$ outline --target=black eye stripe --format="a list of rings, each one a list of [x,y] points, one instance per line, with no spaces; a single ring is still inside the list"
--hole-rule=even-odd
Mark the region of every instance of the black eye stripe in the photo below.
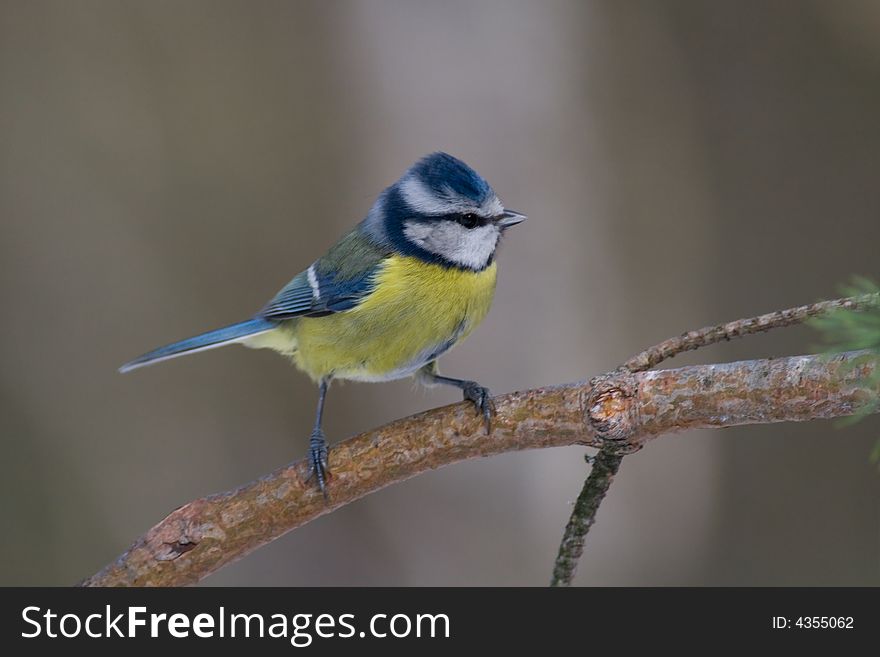
[[[466,228],[471,229],[481,226],[487,225],[490,221],[490,219],[471,213],[467,213],[465,214],[458,214],[453,217],[453,219]]]

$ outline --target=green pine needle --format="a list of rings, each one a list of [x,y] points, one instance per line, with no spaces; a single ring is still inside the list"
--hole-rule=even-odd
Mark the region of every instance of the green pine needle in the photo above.
[[[869,353],[848,363],[842,373],[845,374],[854,368],[864,364],[866,360],[880,358],[880,306],[858,311],[840,309],[812,319],[808,323],[822,335],[824,345],[818,349],[829,355],[847,351],[856,351],[865,350]],[[874,374],[864,380],[864,389],[870,393],[869,399],[851,416],[837,421],[837,427],[850,426],[860,421],[877,410],[880,400],[877,391],[880,386],[880,368],[875,368]],[[880,287],[866,277],[854,276],[851,284],[841,287],[842,293],[847,296],[855,296],[880,293]],[[875,445],[870,455],[871,462],[880,466],[880,440]]]

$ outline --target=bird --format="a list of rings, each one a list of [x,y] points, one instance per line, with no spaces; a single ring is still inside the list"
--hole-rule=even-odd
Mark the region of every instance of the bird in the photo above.
[[[399,179],[380,193],[363,220],[296,276],[250,319],[157,348],[119,367],[121,373],[178,357],[231,344],[271,349],[290,359],[318,385],[318,402],[308,451],[309,481],[314,476],[325,499],[330,476],[327,443],[322,424],[326,396],[332,380],[378,382],[413,377],[425,386],[444,385],[457,387],[482,417],[489,434],[494,411],[489,390],[475,381],[440,375],[436,360],[466,338],[488,314],[494,295],[497,277],[496,253],[504,233],[527,218],[524,214],[506,208],[486,180],[463,161],[443,152],[436,152],[419,159]]]

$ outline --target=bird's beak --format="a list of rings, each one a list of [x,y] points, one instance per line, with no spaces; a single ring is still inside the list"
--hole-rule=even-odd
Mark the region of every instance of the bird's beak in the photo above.
[[[506,208],[496,221],[496,225],[502,228],[507,228],[520,223],[526,219],[526,215]]]

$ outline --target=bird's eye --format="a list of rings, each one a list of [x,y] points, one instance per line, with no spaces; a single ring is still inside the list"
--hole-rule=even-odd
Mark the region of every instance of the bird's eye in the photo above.
[[[458,223],[468,229],[472,229],[476,227],[480,224],[480,217],[474,214],[461,214],[457,219]]]

